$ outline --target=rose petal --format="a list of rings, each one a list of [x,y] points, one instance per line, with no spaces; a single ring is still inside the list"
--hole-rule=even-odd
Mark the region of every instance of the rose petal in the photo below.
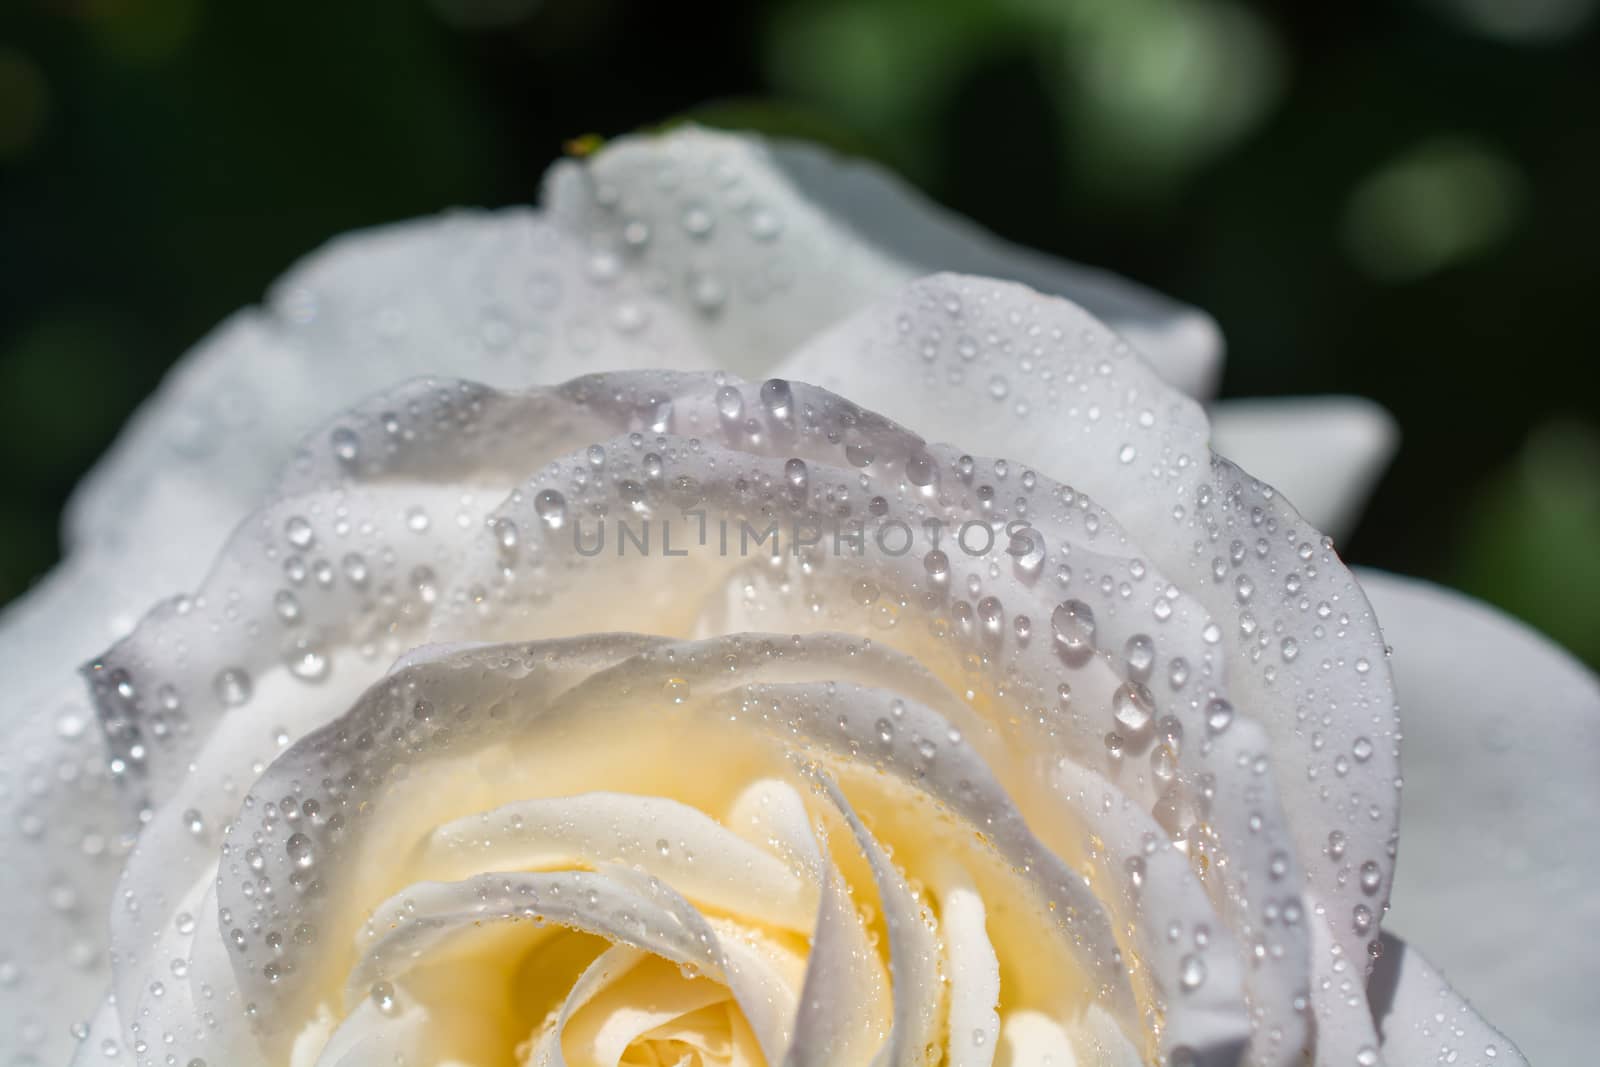
[[[734,943],[725,944],[703,915],[666,886],[625,868],[608,867],[599,872],[571,871],[543,874],[498,872],[455,883],[425,883],[408,887],[402,895],[385,903],[366,925],[371,934],[364,957],[350,980],[360,987],[390,976],[399,978],[422,957],[439,950],[446,942],[480,935],[486,925],[528,924],[535,917],[639,948],[681,965],[691,966],[727,986],[758,1035],[768,1062],[777,1062],[787,1042],[788,1020],[793,1017],[795,991],[786,991],[781,977],[763,967],[757,955]]]
[[[529,1067],[565,1067],[562,1038],[572,1015],[583,1008],[597,995],[615,983],[645,958],[646,954],[630,945],[616,943],[599,955],[585,970],[569,991],[553,1024],[537,1040],[527,1060]]]
[[[842,814],[856,845],[867,859],[888,932],[893,1020],[887,1043],[873,1060],[874,1067],[919,1067],[927,1061],[927,1049],[937,1047],[945,1017],[945,998],[940,963],[942,952],[936,919],[917,901],[904,876],[831,778],[823,774],[820,779],[825,793]]]
[[[946,1060],[950,1067],[992,1067],[1000,1029],[999,1005],[1001,990],[1000,964],[985,928],[985,908],[982,897],[965,871],[952,864],[945,867],[935,888],[945,951],[944,967],[949,981],[948,1047]]]
[[[480,870],[548,870],[593,866],[601,862],[626,863],[657,877],[688,899],[726,913],[735,912],[780,929],[805,932],[813,925],[818,887],[793,874],[785,862],[744,841],[699,810],[666,798],[602,793],[523,800],[452,821],[431,831],[415,859],[436,880],[458,880]]]
[[[1200,1063],[1235,1063],[1251,1038],[1251,1022],[1246,1008],[1244,962],[1223,921],[1216,915],[1186,856],[1147,812],[1120,796],[1103,780],[1070,762],[1062,762],[1054,769],[1054,780],[1071,810],[1083,812],[1096,837],[1105,843],[1099,892],[1114,895],[1123,924],[1137,931],[1133,939],[1141,958],[1151,961],[1151,970],[1165,997],[1168,1046],[1187,1050]]]
[[[1393,418],[1378,405],[1359,397],[1299,397],[1224,401],[1209,407],[1213,449],[1256,477],[1276,487],[1309,523],[1339,540],[1353,529],[1363,506],[1398,446],[1399,430]]]
[[[783,1060],[784,1067],[828,1067],[841,1063],[868,1063],[881,1045],[881,1035],[889,1029],[888,977],[851,902],[848,887],[830,859],[795,1023],[794,1039]]]
[[[1600,985],[1600,957],[1572,947],[1600,925],[1600,843],[1591,823],[1600,798],[1600,684],[1592,672],[1532,629],[1482,603],[1431,583],[1364,569],[1357,573],[1375,608],[1393,659],[1406,742],[1404,832],[1391,918],[1395,929],[1425,948],[1456,987],[1513,1038],[1534,1063],[1580,1062],[1592,1050],[1591,991]]]
[[[704,313],[703,332],[715,364],[751,378],[769,374],[773,360],[829,325],[919,275],[944,270],[1010,279],[1080,302],[1139,347],[1171,385],[1194,396],[1209,395],[1220,369],[1222,339],[1210,316],[1105,271],[1079,266],[1003,241],[938,207],[900,179],[871,163],[841,157],[815,145],[723,133],[690,126],[666,135],[616,138],[591,159],[559,162],[547,176],[543,200],[551,220],[565,231],[628,253],[627,269],[664,280],[672,292],[682,292]]]
[[[1312,991],[1319,1001],[1317,1046],[1336,1061],[1371,1033],[1359,982],[1387,895],[1397,826],[1398,730],[1380,638],[1361,590],[1328,545],[1273,489],[1210,453],[1206,417],[1194,402],[1178,394],[1104,327],[1075,306],[1006,282],[943,276],[922,280],[813,342],[789,360],[787,368],[917,426],[931,437],[962,441],[1005,454],[1081,488],[1113,514],[1152,563],[1213,614],[1212,636],[1226,652],[1232,703],[1258,718],[1272,744],[1270,760],[1304,871],[1304,914],[1330,929],[1327,951],[1312,959]],[[1258,984],[1259,996],[1298,997],[1290,983]],[[1293,1027],[1295,1014],[1280,1008],[1273,1017]],[[1370,863],[1376,879],[1353,877]]]
[[[114,998],[108,998],[100,1007],[90,1022],[77,1024],[82,1027],[75,1052],[70,1061],[71,1067],[89,1067],[123,1055],[121,1025]]]
[[[1372,1004],[1383,1036],[1382,1055],[1389,1064],[1446,1063],[1463,1067],[1527,1067],[1528,1062],[1506,1038],[1483,1020],[1417,951],[1385,932],[1383,956],[1370,979]],[[1357,1055],[1377,1063],[1376,1052],[1369,1047]]]
[[[734,1027],[733,1020],[743,1022],[726,989],[703,977],[688,981],[658,958],[643,960],[623,982],[613,983],[588,1000],[572,1017],[564,1020],[564,1042],[577,1046],[584,1063],[592,1062],[599,1067],[617,1067],[632,1044],[643,1039],[673,1038],[701,1049],[704,1057],[718,1037],[702,1024],[717,1021],[728,1028],[728,1057],[734,1065],[763,1063],[762,1052],[751,1038],[748,1049],[740,1049],[743,1027]]]
[[[275,287],[267,305],[235,315],[185,357],[80,487],[67,514],[68,551],[96,562],[138,561],[99,585],[99,617],[138,611],[160,597],[196,585],[210,553],[269,487],[300,438],[340,409],[394,382],[438,370],[446,357],[452,370],[496,385],[558,380],[586,371],[654,367],[708,367],[703,351],[670,308],[632,282],[595,274],[588,249],[525,209],[494,213],[464,213],[407,223],[338,239],[291,270]],[[93,653],[93,643],[73,645],[66,654],[79,660]],[[342,453],[349,446],[340,438],[323,438],[321,448]]]
[[[118,868],[129,848],[136,825],[109,774],[93,711],[79,686],[59,683],[35,689],[17,704],[23,720],[8,725],[0,751],[0,853],[6,860],[6,890],[0,893],[0,1049],[19,1057],[35,1057],[41,1062],[66,1063],[74,1042],[69,1028],[87,1023],[107,984],[107,911]],[[20,688],[28,676],[7,676]]]

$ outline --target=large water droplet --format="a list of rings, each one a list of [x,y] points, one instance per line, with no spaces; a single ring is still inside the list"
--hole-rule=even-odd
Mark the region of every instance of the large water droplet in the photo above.
[[[1151,694],[1144,686],[1134,683],[1124,683],[1114,691],[1112,701],[1113,718],[1129,733],[1138,734],[1148,729],[1153,719],[1155,710]]]
[[[907,479],[912,484],[919,487],[926,487],[932,484],[936,476],[936,467],[934,461],[924,453],[918,453],[909,457],[905,462],[905,468]]]
[[[566,499],[558,490],[546,489],[537,494],[534,501],[535,512],[546,527],[553,530],[561,527],[565,522],[567,511]]]
[[[1052,629],[1056,641],[1069,651],[1083,651],[1091,646],[1094,638],[1096,626],[1094,614],[1090,606],[1080,600],[1070,599],[1058,605],[1053,611],[1051,618]]]
[[[791,386],[786,380],[774,378],[763,383],[760,390],[762,404],[773,418],[786,421],[791,417],[793,403]]]
[[[739,420],[743,416],[744,406],[743,396],[739,390],[731,386],[723,386],[717,390],[715,398],[716,407],[722,418],[731,422]]]

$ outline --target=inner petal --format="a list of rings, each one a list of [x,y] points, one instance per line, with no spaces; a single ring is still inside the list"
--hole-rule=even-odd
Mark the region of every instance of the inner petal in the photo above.
[[[726,987],[703,976],[692,976],[659,956],[647,956],[579,1009],[568,1022],[561,1044],[570,1067],[612,1067],[638,1059],[646,1046],[664,1047],[675,1044],[691,1047],[709,1065],[728,1062],[733,1042],[726,1006],[732,999]]]

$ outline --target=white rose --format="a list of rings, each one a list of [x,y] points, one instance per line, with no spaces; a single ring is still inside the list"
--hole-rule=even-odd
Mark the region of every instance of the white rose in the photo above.
[[[695,131],[625,141],[552,172],[541,211],[451,217],[343,240],[291,273],[266,310],[238,315],[186,359],[74,501],[68,562],[5,619],[4,853],[12,865],[0,933],[0,1047],[17,1063],[68,1062],[79,1019],[77,1062],[199,1066],[795,1064],[1516,1064],[1521,1054],[1381,925],[1393,887],[1405,922],[1527,1050],[1575,1055],[1597,963],[1569,945],[1592,922],[1596,843],[1578,821],[1594,806],[1600,706],[1593,677],[1524,630],[1440,591],[1374,574],[1358,585],[1325,538],[1273,489],[1212,452],[1217,440],[1332,525],[1358,501],[1390,446],[1383,416],[1354,401],[1202,412],[1221,349],[1209,320],[1124,282],[1009,247],[935,211],[880,174],[809,150]],[[1396,866],[1403,714],[1409,863]]]

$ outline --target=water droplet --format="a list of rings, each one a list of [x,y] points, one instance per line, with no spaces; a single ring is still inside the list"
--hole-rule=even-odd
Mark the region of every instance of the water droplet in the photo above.
[[[636,334],[648,324],[650,317],[649,310],[640,304],[629,301],[618,304],[612,313],[612,321],[618,331],[625,334]]]
[[[644,248],[650,242],[651,232],[648,223],[640,219],[629,219],[622,228],[622,235],[624,243],[630,248],[636,250]]]
[[[313,844],[310,838],[303,833],[297,832],[289,837],[285,845],[285,851],[292,864],[299,869],[308,869],[314,865],[315,860]]]
[[[1201,987],[1206,980],[1207,970],[1204,962],[1197,954],[1188,954],[1181,959],[1179,965],[1179,980],[1180,988],[1186,992],[1191,992]]]
[[[343,557],[342,566],[346,579],[354,586],[361,587],[366,584],[369,574],[368,568],[365,558],[358,553],[350,553]]]
[[[977,612],[979,620],[985,630],[991,634],[998,634],[1003,623],[1004,614],[1002,605],[999,599],[992,596],[988,596],[981,599],[977,605]]]
[[[519,541],[519,534],[516,525],[511,519],[501,517],[494,520],[491,524],[491,530],[501,553],[507,556],[512,556],[516,553]]]
[[[690,294],[692,302],[700,311],[708,314],[717,311],[727,302],[727,287],[714,275],[702,273],[692,277],[690,284]]]
[[[1234,709],[1230,702],[1220,697],[1212,699],[1206,706],[1205,714],[1208,731],[1214,734],[1223,733],[1231,724],[1234,717]]]
[[[681,217],[681,223],[685,231],[691,236],[697,239],[704,240],[711,235],[715,227],[715,219],[703,205],[697,204],[691,204],[685,208]]]
[[[558,490],[546,489],[537,494],[534,501],[535,511],[542,523],[549,529],[559,529],[565,522],[567,511],[566,499]]]
[[[1112,710],[1114,718],[1129,733],[1138,734],[1148,729],[1153,720],[1155,711],[1153,699],[1145,687],[1135,683],[1123,683],[1114,691],[1112,699]]]
[[[241,668],[229,668],[218,673],[213,682],[213,690],[225,706],[234,707],[244,704],[250,699],[253,691],[253,683],[249,674]]]
[[[1360,884],[1363,891],[1369,895],[1375,894],[1381,886],[1382,876],[1378,863],[1370,860],[1363,863],[1360,872]]]
[[[1130,637],[1125,645],[1124,656],[1130,673],[1139,678],[1147,678],[1152,671],[1155,660],[1155,650],[1154,643],[1148,635],[1137,634]]]
[[[775,378],[762,383],[760,391],[761,402],[769,414],[776,419],[786,421],[791,417],[793,401],[791,386],[786,380]]]
[[[749,213],[749,231],[754,238],[760,241],[767,242],[774,240],[780,233],[782,229],[782,221],[780,216],[772,210],[762,207],[757,207]]]
[[[354,463],[359,457],[360,440],[357,434],[349,428],[341,427],[333,430],[330,436],[330,442],[333,453],[337,459],[344,463]]]
[[[731,386],[722,386],[716,393],[715,401],[718,411],[722,418],[731,422],[737,421],[742,417],[744,409],[743,396],[739,390]]]
[[[309,522],[303,516],[292,516],[285,522],[285,535],[290,544],[297,548],[302,549],[308,548],[314,541],[314,532]]]
[[[1089,647],[1093,641],[1096,627],[1094,613],[1088,605],[1080,600],[1070,599],[1060,604],[1053,610],[1051,618],[1052,629],[1057,642],[1070,651],[1080,651]]]
[[[373,984],[370,989],[370,999],[379,1012],[386,1016],[394,1016],[398,1010],[398,1001],[394,987],[388,982],[380,981]]]
[[[274,595],[274,608],[281,621],[286,625],[292,625],[300,619],[302,611],[299,602],[294,593],[288,590],[281,590]]]
[[[284,661],[294,676],[307,681],[320,681],[326,677],[330,668],[330,661],[325,651],[315,639],[309,636],[301,636],[292,641],[285,650]]]
[[[1176,751],[1170,744],[1160,744],[1151,749],[1150,759],[1152,774],[1158,782],[1165,784],[1171,782],[1176,777],[1178,764]]]

